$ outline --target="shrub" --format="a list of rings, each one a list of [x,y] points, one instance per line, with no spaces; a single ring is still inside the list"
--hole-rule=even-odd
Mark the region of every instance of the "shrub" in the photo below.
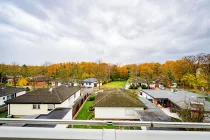
[[[92,105],[90,108],[89,106],[89,111],[94,111],[94,107]]]
[[[103,80],[102,84],[106,84],[108,82],[104,81]]]
[[[147,89],[149,88],[145,85],[142,85],[141,88],[143,89]]]
[[[95,94],[94,94],[90,96],[88,100],[89,101],[94,101],[96,96]]]
[[[130,84],[129,89],[133,89],[134,87],[135,86],[131,85]]]
[[[26,87],[26,91],[30,91],[30,88],[28,87]]]

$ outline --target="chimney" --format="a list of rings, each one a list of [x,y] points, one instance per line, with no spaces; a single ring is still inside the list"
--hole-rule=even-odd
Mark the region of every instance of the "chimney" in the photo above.
[[[50,88],[49,90],[51,93],[52,95],[53,88]]]

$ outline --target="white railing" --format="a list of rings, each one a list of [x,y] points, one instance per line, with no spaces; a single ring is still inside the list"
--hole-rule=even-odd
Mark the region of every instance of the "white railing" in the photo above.
[[[210,132],[188,131],[165,131],[149,130],[145,131],[141,130],[119,130],[109,129],[111,130],[105,129],[85,129],[65,128],[61,128],[57,129],[53,128],[48,128],[26,127],[12,127],[2,126],[0,129],[0,139],[4,139],[11,140],[15,139],[19,140],[23,139],[24,140],[33,140],[37,139],[48,140],[62,140],[66,139],[71,140],[79,140],[77,139],[84,140],[161,140],[166,139],[175,140],[184,139],[189,140],[187,139],[194,140],[209,140],[210,136]],[[171,122],[152,122],[130,121],[115,121],[109,120],[105,121],[83,120],[63,120],[33,119],[8,119],[4,118],[0,119],[0,123],[15,124],[19,123],[30,124],[58,124],[81,125],[96,125],[105,126],[111,124],[115,126],[134,126],[141,127],[139,126],[154,127],[180,128],[210,128],[210,123],[193,123]]]
[[[50,119],[17,119],[11,118],[13,119],[5,118],[1,118],[0,121],[0,123],[5,123],[10,124],[14,123],[15,124],[21,123],[28,124],[59,124],[78,125],[92,125],[103,126],[110,125],[110,124],[114,126],[134,126],[139,127],[143,126],[150,127],[157,127],[178,128],[203,128],[210,129],[210,123],[201,123],[183,122],[162,122],[144,121],[121,121],[105,120],[101,121],[97,120],[68,120]]]

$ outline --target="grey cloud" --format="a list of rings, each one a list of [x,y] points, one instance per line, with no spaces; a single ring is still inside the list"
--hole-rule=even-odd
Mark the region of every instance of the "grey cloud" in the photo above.
[[[164,62],[167,60],[175,60],[181,58],[185,55],[197,54],[203,52],[210,53],[209,45],[210,31],[210,2],[207,0],[200,0],[194,1],[190,0],[182,1],[174,0],[170,1],[160,0],[118,0],[110,1],[100,0],[96,1],[60,0],[38,0],[34,1],[22,0],[11,0],[13,1],[1,0],[0,5],[0,62],[10,63],[15,60],[22,64],[41,64],[46,61],[55,62],[78,61],[95,61],[99,59],[112,63],[119,63],[123,64],[130,63],[138,63],[154,61],[155,62]]]

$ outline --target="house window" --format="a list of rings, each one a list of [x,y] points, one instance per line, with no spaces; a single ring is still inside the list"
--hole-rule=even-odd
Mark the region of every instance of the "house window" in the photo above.
[[[36,109],[36,105],[34,103],[33,105],[33,109]]]
[[[3,100],[5,100],[5,97],[3,97]]]
[[[76,94],[74,94],[74,98],[76,98]]]
[[[91,83],[88,84],[91,85]]]
[[[130,108],[126,108],[125,111],[125,116],[134,116],[135,114],[134,113],[134,109]]]
[[[40,104],[33,104],[33,109],[40,109]]]

